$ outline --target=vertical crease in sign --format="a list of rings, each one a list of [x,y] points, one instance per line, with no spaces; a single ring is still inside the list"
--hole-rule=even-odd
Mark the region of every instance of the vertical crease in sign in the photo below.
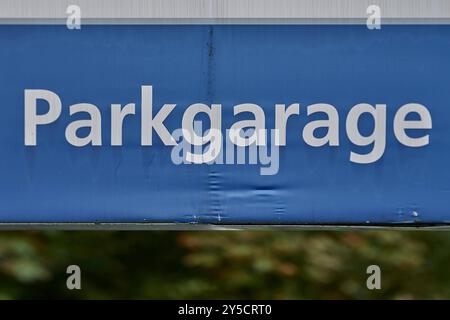
[[[209,171],[208,176],[209,207],[207,215],[208,219],[210,218],[216,222],[222,222],[223,216],[223,211],[221,197],[222,188],[221,187],[221,174],[216,170],[216,166],[212,165],[207,165]],[[210,106],[214,103],[215,91],[215,56],[214,33],[214,26],[209,24],[208,29],[207,52],[207,99]]]
[[[210,25],[208,28],[207,52],[208,55],[207,60],[208,61],[207,66],[207,94],[208,102],[211,103],[213,99],[214,93],[213,94],[214,76],[214,57],[215,53],[214,40],[214,26]]]

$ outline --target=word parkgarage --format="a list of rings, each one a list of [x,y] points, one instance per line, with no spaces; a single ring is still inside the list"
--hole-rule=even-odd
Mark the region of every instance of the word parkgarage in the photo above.
[[[372,146],[370,152],[362,154],[351,151],[349,157],[351,162],[365,164],[375,162],[384,155],[386,144],[386,104],[371,105],[366,103],[360,103],[350,108],[345,121],[346,133],[349,140],[356,146]],[[62,114],[62,103],[60,97],[53,91],[25,89],[25,146],[37,146],[38,128],[57,121]],[[416,103],[408,103],[398,109],[392,122],[395,138],[402,144],[412,148],[423,147],[429,143],[429,134],[410,136],[411,130],[432,128],[431,116],[426,106]],[[307,117],[317,113],[326,114],[327,119],[310,121],[303,127],[302,136],[305,143],[312,147],[339,146],[340,142],[339,133],[340,118],[335,107],[325,102],[306,106]],[[178,144],[163,123],[175,108],[177,104],[165,104],[153,115],[153,86],[141,86],[141,146],[152,146],[153,130],[166,146],[173,146]],[[89,103],[78,103],[68,107],[69,116],[79,113],[88,113],[88,119],[76,120],[69,123],[65,130],[65,137],[68,143],[77,147],[102,145],[101,113],[98,107]],[[238,146],[247,146],[254,143],[260,147],[266,144],[265,126],[265,111],[259,106],[250,102],[233,106],[234,116],[243,113],[252,113],[253,119],[237,121],[228,130],[231,140]],[[196,102],[185,109],[181,124],[185,140],[194,145],[212,144],[216,151],[220,151],[222,139],[209,134],[199,137],[194,134],[194,118],[201,113],[208,115],[211,125],[210,132],[222,132],[222,104],[207,105]],[[274,110],[275,145],[286,146],[287,125],[290,118],[300,115],[300,104],[294,103],[289,105],[276,104]],[[111,146],[122,146],[122,131],[125,118],[134,116],[136,112],[135,102],[124,105],[111,104]],[[368,135],[363,135],[357,126],[362,115],[369,115],[374,121],[373,131]],[[37,100],[45,100],[50,106],[45,114],[37,114]],[[245,128],[255,128],[253,135],[242,137],[241,131]],[[88,128],[89,134],[82,137],[76,133],[80,128]],[[327,128],[327,133],[319,138],[314,134],[316,130]],[[410,120],[407,115],[415,113],[417,120]],[[290,133],[299,134],[291,129]]]

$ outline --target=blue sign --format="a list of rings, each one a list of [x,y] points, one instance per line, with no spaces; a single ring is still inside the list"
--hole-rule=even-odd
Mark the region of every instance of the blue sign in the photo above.
[[[70,30],[62,25],[0,25],[0,149],[0,222],[160,222],[232,224],[351,224],[448,223],[450,218],[450,25],[385,25],[379,30],[370,30],[364,25],[87,25],[78,30]]]

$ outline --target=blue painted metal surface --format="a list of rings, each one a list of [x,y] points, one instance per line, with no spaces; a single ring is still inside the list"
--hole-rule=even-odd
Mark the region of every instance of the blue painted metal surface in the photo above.
[[[450,219],[450,25],[383,26],[381,30],[372,31],[357,25],[327,26],[321,25],[275,26],[202,25],[176,26],[82,26],[81,30],[69,31],[64,26],[4,25],[0,27],[0,147],[0,222],[171,222],[283,224],[366,223],[447,223]],[[174,165],[170,159],[171,149],[157,139],[152,147],[140,145],[140,122],[131,120],[124,123],[124,146],[110,147],[110,103],[140,103],[141,85],[152,85],[154,90],[153,104],[176,103],[177,107],[165,123],[172,130],[179,127],[184,109],[192,103],[222,103],[223,127],[229,127],[235,120],[232,107],[238,103],[253,102],[264,108],[267,127],[273,128],[275,103],[300,103],[300,115],[290,119],[287,128],[287,145],[280,148],[279,174],[263,177],[256,165]],[[351,107],[361,102],[387,104],[386,149],[382,158],[371,164],[358,164],[348,161],[351,150],[370,151],[353,145],[345,135],[345,118]],[[38,146],[24,147],[24,89],[46,89],[55,92],[62,99],[63,111],[57,122],[38,128]],[[429,109],[433,119],[429,145],[421,148],[407,148],[395,139],[392,126],[393,117],[399,107],[408,102],[421,103]],[[302,140],[302,130],[308,119],[305,106],[319,102],[330,103],[337,108],[340,118],[340,146],[313,148]],[[102,112],[102,146],[73,147],[64,138],[65,127],[78,116],[69,117],[68,106],[80,102],[94,103]],[[370,134],[371,122],[367,119],[359,125]]]

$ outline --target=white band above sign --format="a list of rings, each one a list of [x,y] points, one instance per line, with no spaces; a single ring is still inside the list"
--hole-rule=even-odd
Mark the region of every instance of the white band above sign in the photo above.
[[[173,23],[324,23],[353,23],[366,22],[368,8],[373,5],[378,6],[384,23],[450,23],[450,0],[434,0],[430,1],[418,0],[126,0],[0,0],[0,23],[63,23],[67,17],[67,8],[72,5],[80,6],[85,23],[138,23],[148,24]]]

